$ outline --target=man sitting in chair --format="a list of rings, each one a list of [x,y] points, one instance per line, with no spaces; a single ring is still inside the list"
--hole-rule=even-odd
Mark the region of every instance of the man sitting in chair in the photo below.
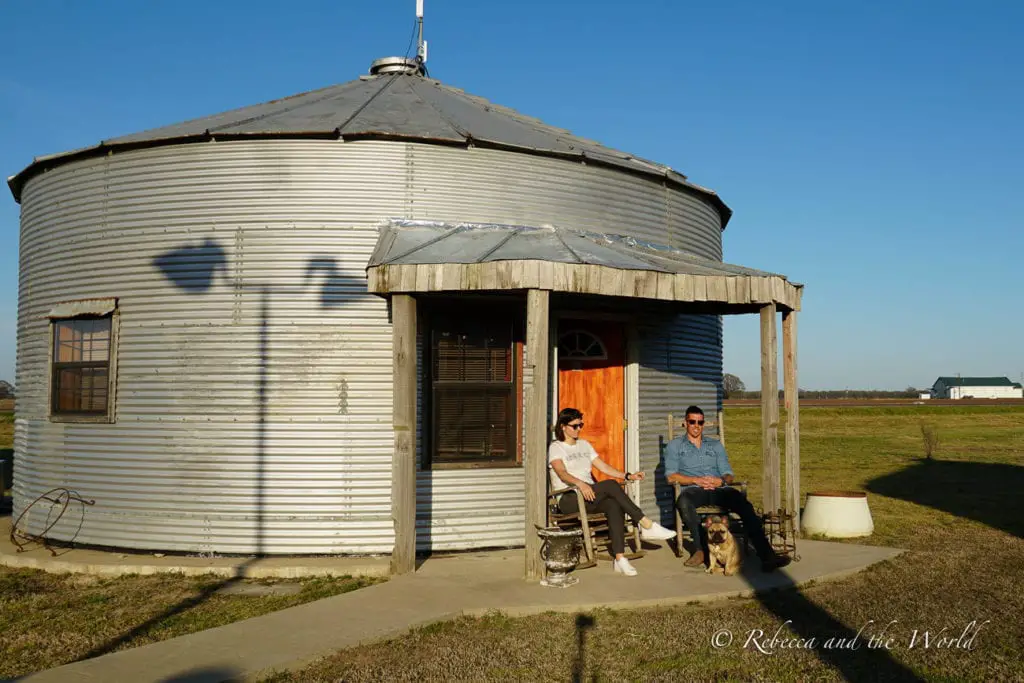
[[[690,406],[685,411],[686,434],[670,441],[665,448],[665,469],[667,481],[671,484],[679,484],[683,487],[675,504],[696,545],[696,550],[683,565],[690,567],[704,565],[706,555],[706,541],[701,536],[701,526],[697,510],[699,506],[714,505],[739,514],[745,529],[761,560],[762,571],[769,572],[789,564],[790,558],[776,554],[765,536],[761,521],[750,503],[740,490],[729,487],[735,479],[724,447],[719,440],[703,438],[704,412],[698,406]]]

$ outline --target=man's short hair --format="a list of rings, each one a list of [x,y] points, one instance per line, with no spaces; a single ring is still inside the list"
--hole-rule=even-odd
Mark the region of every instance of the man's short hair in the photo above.
[[[699,407],[695,405],[690,405],[692,406],[687,407],[684,415],[687,416],[691,414],[698,414],[704,417],[704,411]]]

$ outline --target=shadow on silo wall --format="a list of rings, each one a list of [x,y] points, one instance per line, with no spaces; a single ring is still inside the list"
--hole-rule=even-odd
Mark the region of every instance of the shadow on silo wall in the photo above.
[[[271,299],[276,296],[292,296],[304,293],[315,279],[320,279],[320,305],[324,310],[344,305],[336,294],[356,286],[365,287],[365,281],[343,275],[335,259],[322,256],[310,256],[298,285],[273,287],[266,284],[245,284],[242,289],[259,294],[260,310],[258,353],[259,371],[256,388],[257,406],[255,491],[256,505],[254,556],[236,568],[233,576],[205,587],[198,594],[173,605],[123,634],[89,651],[80,660],[107,654],[143,635],[166,620],[201,604],[224,587],[244,579],[249,569],[265,556],[267,431],[270,369],[272,364],[270,314]],[[226,274],[230,271],[225,249],[213,239],[208,238],[199,245],[184,245],[154,258],[151,264],[182,291],[190,295],[205,295],[217,286],[218,273]],[[232,678],[239,673],[216,667],[196,670],[165,680],[170,681],[218,681]]]

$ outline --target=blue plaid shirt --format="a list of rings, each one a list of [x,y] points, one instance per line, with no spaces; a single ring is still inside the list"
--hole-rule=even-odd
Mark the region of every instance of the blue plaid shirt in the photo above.
[[[674,439],[665,446],[665,476],[675,473],[693,477],[714,476],[721,478],[728,474],[733,474],[725,449],[720,441],[703,437],[700,448],[696,447],[685,435]]]

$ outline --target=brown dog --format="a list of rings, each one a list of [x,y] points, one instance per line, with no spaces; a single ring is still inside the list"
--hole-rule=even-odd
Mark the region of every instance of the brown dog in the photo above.
[[[728,519],[717,515],[713,515],[706,518],[704,524],[707,531],[709,554],[709,565],[704,573],[722,573],[726,576],[731,576],[735,574],[742,564],[742,553],[739,545],[730,531]]]

